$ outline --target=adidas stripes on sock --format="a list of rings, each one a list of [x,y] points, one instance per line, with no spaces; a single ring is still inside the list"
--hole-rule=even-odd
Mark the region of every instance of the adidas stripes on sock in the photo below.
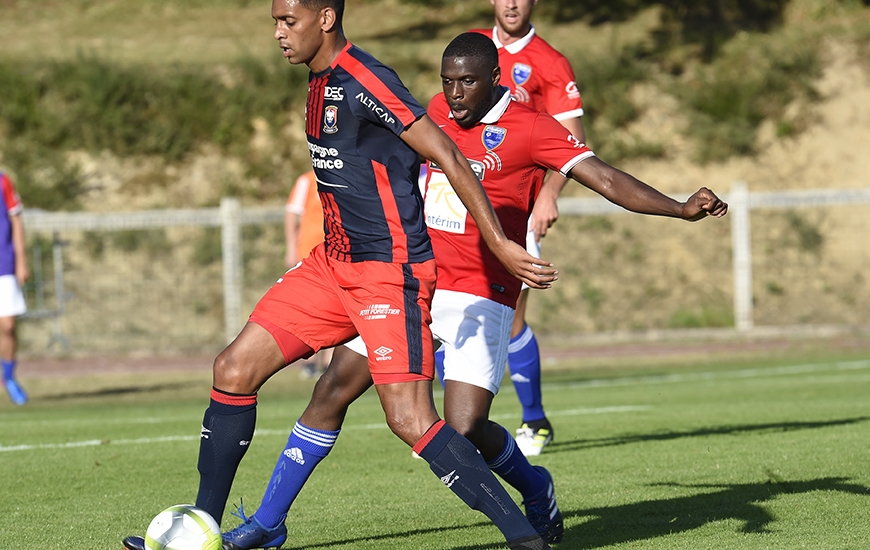
[[[260,507],[255,514],[258,521],[267,528],[274,528],[283,521],[292,504],[316,466],[328,455],[335,443],[340,431],[324,431],[306,427],[297,421],[285,448],[277,462]]]
[[[537,341],[531,328],[527,324],[521,333],[510,341],[508,349],[508,363],[512,381],[523,410],[523,422],[529,422],[545,418],[544,408],[542,403],[540,354]]]
[[[200,475],[200,484],[195,506],[207,511],[220,524],[238,466],[250,445],[256,422],[256,395],[237,395],[225,393],[213,388],[211,394],[211,402],[204,415],[201,432],[198,468]]]
[[[12,361],[2,360],[3,376],[4,381],[8,380],[13,379],[16,363],[13,359]],[[442,366],[442,372],[443,370],[443,364]]]
[[[511,434],[503,426],[505,441],[503,449],[495,459],[487,463],[491,470],[501,477],[506,482],[520,492],[524,501],[531,499],[538,495],[548,487],[548,480],[534,468],[520,450]]]
[[[483,513],[498,527],[508,542],[537,537],[537,534],[504,488],[489,469],[476,447],[441,419],[428,430],[421,440],[412,449],[429,463],[431,469],[440,479],[449,488],[470,507]]]

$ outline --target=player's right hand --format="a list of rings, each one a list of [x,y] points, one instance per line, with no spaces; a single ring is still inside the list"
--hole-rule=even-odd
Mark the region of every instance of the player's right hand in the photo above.
[[[505,246],[498,251],[493,251],[508,271],[531,288],[540,289],[550,288],[552,282],[558,280],[558,272],[550,262],[530,255],[523,247],[512,241],[506,240]]]
[[[718,197],[712,191],[705,187],[700,187],[686,202],[683,207],[683,218],[689,221],[697,221],[708,216],[722,217],[727,213],[728,205]]]

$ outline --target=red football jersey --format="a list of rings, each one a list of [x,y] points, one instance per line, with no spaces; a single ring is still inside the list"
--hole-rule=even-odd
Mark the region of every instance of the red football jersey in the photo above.
[[[583,104],[572,68],[566,57],[537,35],[533,26],[529,33],[521,39],[508,45],[500,44],[495,28],[487,30],[473,30],[491,38],[497,47],[499,54],[499,63],[502,73],[500,83],[510,89],[515,100],[552,115],[558,121],[583,116]]]
[[[576,164],[595,154],[551,116],[513,101],[508,90],[503,88],[504,94],[500,101],[471,129],[463,129],[453,119],[443,93],[436,95],[429,104],[428,114],[451,138],[468,160],[487,193],[507,237],[525,247],[528,219],[548,168],[567,175]],[[425,214],[438,268],[437,288],[474,294],[515,308],[522,283],[507,271],[485,244],[475,223],[451,187],[445,175],[438,166],[430,162],[425,192]]]

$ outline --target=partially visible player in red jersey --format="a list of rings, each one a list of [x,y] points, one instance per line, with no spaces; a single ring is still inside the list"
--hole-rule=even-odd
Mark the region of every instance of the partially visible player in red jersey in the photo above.
[[[317,189],[316,177],[313,170],[309,170],[298,177],[288,197],[285,207],[284,223],[285,237],[285,267],[292,268],[314,248],[324,240],[322,207]],[[305,378],[314,378],[322,374],[331,359],[332,348],[321,350],[310,358],[304,361],[300,369],[300,377]]]
[[[425,197],[427,221],[439,270],[432,306],[432,333],[445,350],[445,389],[444,404],[445,420],[477,446],[490,468],[521,493],[528,518],[547,543],[560,542],[564,530],[550,473],[540,466],[532,466],[518,448],[510,432],[488,419],[491,404],[503,377],[514,309],[521,285],[488,250],[475,223],[451,189],[447,176],[436,163],[430,163]],[[528,217],[539,192],[547,169],[569,176],[617,204],[635,212],[693,220],[726,214],[727,206],[705,187],[681,204],[635,178],[604,163],[553,118],[511,100],[509,90],[499,85],[498,57],[493,42],[475,32],[460,35],[445,48],[441,69],[443,92],[432,99],[427,113],[454,140],[471,164],[493,204],[507,236],[518,244],[524,242]],[[357,339],[335,350],[334,358],[314,389],[315,393],[299,421],[340,427],[349,404],[373,384],[367,367],[366,346]]]
[[[286,268],[292,268],[314,248],[324,240],[322,208],[317,190],[316,176],[313,170],[309,170],[298,177],[288,197],[285,207],[285,264]]]
[[[486,244],[513,275],[538,288],[550,285],[557,272],[506,237],[479,180],[452,140],[429,119],[394,71],[346,40],[342,27],[344,0],[272,0],[273,36],[290,64],[305,64],[310,70],[306,114],[306,136],[324,213],[325,241],[296,267],[289,270],[263,295],[238,337],[219,354],[214,363],[211,400],[203,419],[198,466],[200,481],[196,504],[220,523],[237,468],[255,433],[257,393],[262,384],[289,363],[362,334],[373,352],[369,367],[390,429],[429,463],[437,477],[469,506],[484,513],[500,530],[512,549],[544,550],[549,548],[486,465],[477,449],[437,415],[432,392],[434,365],[430,307],[436,276],[434,257],[423,214],[423,201],[418,184],[420,156],[435,162],[448,174],[465,207],[476,221]],[[296,423],[277,463],[259,510],[249,518],[240,510],[243,524],[223,534],[223,550],[280,547],[287,539],[286,515],[290,501],[333,446],[339,432],[323,423]]]
[[[492,39],[498,49],[502,74],[501,83],[510,89],[514,99],[535,109],[552,115],[582,143],[586,141],[582,123],[583,105],[574,73],[568,60],[537,34],[531,22],[532,11],[538,0],[489,0],[494,7],[495,25],[492,29],[476,30]],[[525,285],[518,301],[512,330],[508,363],[518,398],[522,406],[522,426],[517,431],[517,441],[526,456],[538,455],[553,439],[553,428],[546,416],[542,399],[540,357],[538,346],[534,333],[524,320],[529,291]],[[557,198],[568,180],[557,172],[549,172],[529,220],[526,248],[534,256],[541,256],[541,240],[558,217]],[[437,367],[440,375],[440,360]]]

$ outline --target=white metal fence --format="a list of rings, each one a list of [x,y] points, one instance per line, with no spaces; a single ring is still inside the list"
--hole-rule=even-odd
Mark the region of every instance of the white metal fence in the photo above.
[[[632,221],[609,239],[596,237],[594,228],[604,226],[613,234],[612,215],[626,211],[602,199],[562,198],[559,203],[561,215],[600,221],[581,229],[563,221],[554,227],[564,228],[562,237],[548,237],[544,256],[554,253],[560,270],[575,248],[585,249],[582,274],[562,277],[563,290],[530,312],[533,321],[551,332],[701,326],[730,324],[740,331],[752,331],[759,323],[796,325],[817,323],[864,324],[870,322],[870,290],[862,272],[870,259],[870,189],[750,193],[746,184],[738,181],[724,198],[729,202],[728,232],[711,225],[699,242],[680,237],[674,225],[643,225],[654,222]],[[283,208],[242,208],[236,199],[226,198],[218,208],[98,213],[24,211],[24,221],[36,277],[27,290],[31,321],[22,331],[23,350],[36,355],[59,344],[63,352],[92,353],[217,349],[236,336],[253,304],[283,270]],[[730,311],[688,322],[680,321],[696,301],[707,311],[719,309],[730,296]],[[627,302],[606,285],[615,281],[623,288],[645,286],[644,293]],[[672,299],[666,292],[695,286],[696,294],[685,291],[678,310],[662,316]],[[621,282],[608,261],[621,256],[628,266]],[[846,313],[838,317],[825,314],[828,297],[831,307]],[[808,306],[814,286],[819,287],[818,305]],[[678,248],[655,248],[670,237]],[[600,248],[606,250],[597,262],[589,251]],[[763,297],[764,311],[756,315],[758,297]],[[697,249],[710,247],[709,259]],[[760,235],[752,235],[751,227],[761,227]],[[644,317],[643,306],[652,310]]]

